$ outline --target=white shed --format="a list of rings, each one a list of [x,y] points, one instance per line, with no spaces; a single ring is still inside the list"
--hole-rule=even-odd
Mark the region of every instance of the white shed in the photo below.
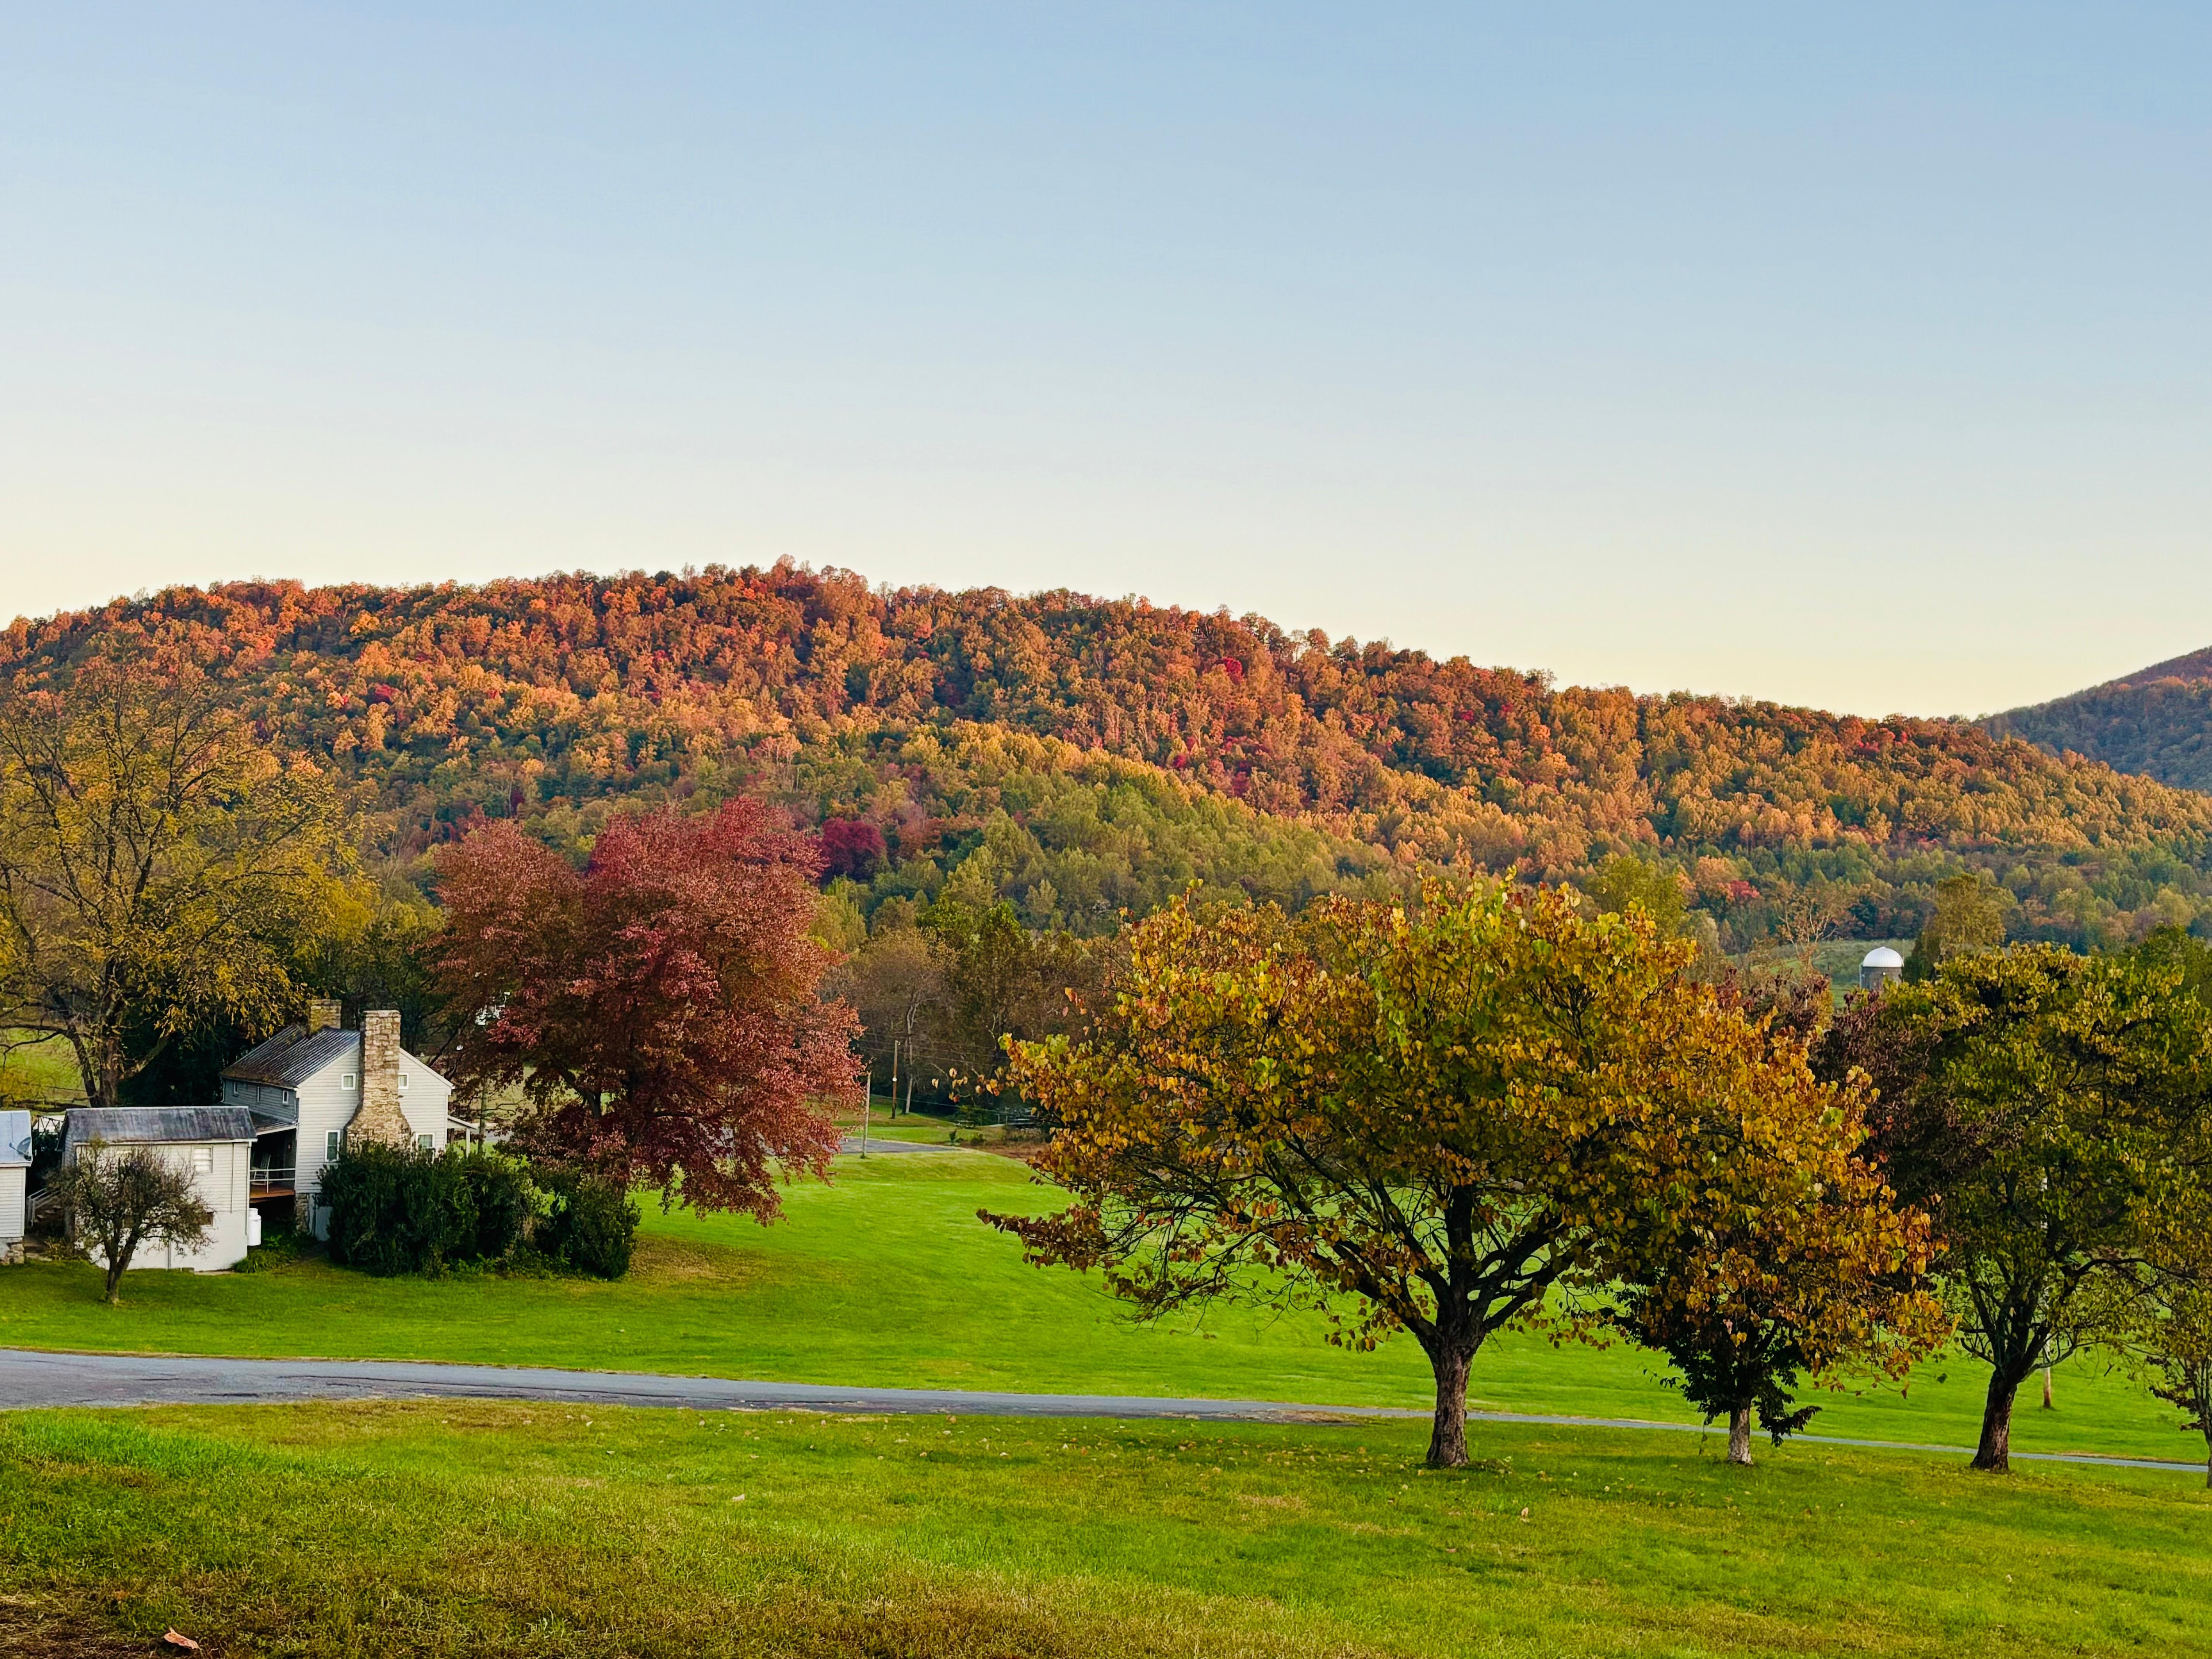
[[[225,1271],[244,1260],[253,1234],[250,1184],[254,1127],[250,1112],[237,1107],[78,1108],[67,1112],[63,1159],[70,1164],[91,1144],[154,1146],[192,1174],[201,1200],[215,1217],[206,1243],[198,1249],[183,1249],[164,1239],[149,1240],[135,1256],[132,1267],[185,1268],[204,1272]]]
[[[19,1109],[0,1110],[0,1264],[14,1263],[21,1258],[27,1226],[27,1184],[32,1158],[32,1120],[28,1111]]]

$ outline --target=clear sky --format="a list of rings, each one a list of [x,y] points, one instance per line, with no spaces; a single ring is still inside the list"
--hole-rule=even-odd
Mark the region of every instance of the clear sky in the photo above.
[[[408,581],[793,557],[895,581],[1137,593],[1647,690],[1688,687],[1859,710],[1976,713],[2049,696],[2212,641],[2212,8],[2206,5],[699,5],[110,6],[76,0],[0,11],[0,615],[37,614],[159,585],[262,574]]]

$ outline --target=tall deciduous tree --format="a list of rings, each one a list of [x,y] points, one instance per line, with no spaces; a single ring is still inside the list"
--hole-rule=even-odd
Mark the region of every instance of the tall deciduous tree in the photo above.
[[[2004,943],[2006,911],[2010,896],[1978,873],[1962,871],[1937,884],[1932,910],[1907,958],[1904,977],[1916,982],[1929,977],[1945,962],[1961,956],[1998,949]]]
[[[755,804],[738,801],[702,817],[664,811],[613,821],[580,871],[503,822],[479,830],[444,858],[439,884],[450,916],[439,957],[440,983],[459,1029],[457,1081],[466,1092],[518,1090],[533,1108],[527,1132],[538,1145],[627,1181],[659,1187],[667,1200],[775,1217],[778,1167],[824,1172],[838,1133],[815,1103],[855,1088],[852,1012],[817,994],[832,955],[811,937],[817,856],[810,838],[772,828]]]
[[[205,1026],[267,1030],[298,1000],[295,969],[301,945],[324,928],[348,860],[344,817],[330,778],[307,761],[276,759],[227,702],[221,686],[179,651],[118,648],[85,661],[58,685],[19,678],[0,698],[0,1026],[55,1036],[70,1044],[91,1103],[116,1104],[131,1080]]]
[[[1818,1067],[1830,1077],[1863,1067],[1880,1092],[1869,1120],[1890,1179],[1907,1201],[1925,1206],[1935,1217],[1945,1250],[1942,1270],[1967,1350],[1992,1365],[1974,1467],[2008,1470],[2011,1418],[2017,1390],[2039,1364],[2060,1362],[2087,1345],[2124,1343],[2147,1316],[2146,1286],[2175,1237],[2212,1224],[2212,1021],[2172,969],[2149,962],[2079,957],[2051,946],[2024,945],[1946,961],[1931,979],[1854,1003],[1824,1038]]]
[[[1853,1138],[1849,1092],[1815,1083],[1796,1044],[1774,1039],[1686,971],[1694,946],[1659,937],[1647,915],[1584,917],[1569,894],[1429,889],[1418,908],[1330,902],[1294,923],[1271,908],[1204,915],[1181,902],[1139,924],[1114,1005],[1085,1037],[1020,1047],[1015,1078],[1061,1126],[1037,1166],[1073,1195],[1054,1216],[989,1218],[1023,1240],[1032,1261],[1103,1268],[1111,1287],[1151,1313],[1205,1297],[1276,1294],[1326,1307],[1340,1340],[1367,1346],[1395,1328],[1409,1331],[1431,1358],[1437,1391],[1431,1462],[1465,1463],[1465,1393],[1473,1358],[1491,1334],[1560,1292],[1593,1298],[1701,1249],[1729,1217],[1802,1207]],[[1731,1263],[1720,1259],[1715,1284],[1729,1288]]]

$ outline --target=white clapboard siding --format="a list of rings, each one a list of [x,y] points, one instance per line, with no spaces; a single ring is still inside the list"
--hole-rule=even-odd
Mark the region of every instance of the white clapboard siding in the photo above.
[[[159,1143],[160,1155],[193,1172],[196,1192],[214,1218],[206,1241],[197,1249],[184,1249],[160,1237],[142,1243],[131,1263],[133,1268],[163,1268],[213,1272],[227,1271],[245,1259],[247,1249],[247,1213],[250,1208],[250,1142],[176,1142]],[[208,1169],[197,1169],[196,1158],[204,1154]]]
[[[304,1193],[319,1188],[332,1134],[343,1135],[360,1104],[359,1044],[356,1042],[348,1054],[334,1059],[300,1085],[297,1092],[297,1190]]]
[[[9,1244],[23,1237],[26,1231],[25,1208],[27,1171],[22,1165],[0,1165],[0,1245]]]
[[[401,1075],[405,1084],[399,1098],[403,1112],[416,1137],[429,1136],[431,1148],[440,1151],[447,1145],[452,1084],[413,1055],[403,1051],[400,1059]]]

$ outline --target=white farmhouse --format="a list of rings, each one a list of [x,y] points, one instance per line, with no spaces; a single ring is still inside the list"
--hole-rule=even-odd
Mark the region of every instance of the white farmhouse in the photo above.
[[[21,1258],[27,1226],[27,1181],[32,1160],[32,1120],[28,1111],[19,1109],[0,1110],[0,1264],[12,1263]]]
[[[297,1199],[299,1218],[324,1237],[328,1216],[318,1201],[322,1171],[345,1145],[372,1141],[438,1152],[446,1146],[452,1086],[446,1079],[400,1047],[400,1015],[393,1010],[365,1011],[360,1032],[343,1029],[337,1000],[317,1000],[307,1023],[289,1025],[222,1072],[222,1103],[251,1112],[255,1132],[254,1189],[257,1199]]]
[[[180,1250],[166,1240],[149,1241],[134,1265],[222,1271],[235,1266],[261,1237],[262,1208],[292,1208],[295,1220],[326,1237],[328,1211],[318,1202],[323,1171],[345,1146],[373,1142],[439,1152],[447,1143],[451,1084],[400,1046],[400,1014],[387,1009],[365,1012],[360,1032],[343,1029],[338,1002],[318,1000],[307,1023],[289,1025],[222,1071],[222,1103],[211,1106],[82,1108],[68,1111],[62,1158],[71,1163],[90,1144],[156,1146],[189,1169],[215,1221],[206,1244],[197,1250]],[[20,1117],[23,1169],[13,1167],[0,1146],[0,1261],[8,1255],[9,1217],[20,1242],[29,1134],[27,1113],[0,1114],[0,1139]]]
[[[212,1213],[213,1222],[204,1243],[197,1249],[183,1249],[164,1237],[149,1238],[138,1248],[131,1266],[222,1272],[244,1261],[249,1244],[258,1241],[258,1218],[252,1213],[249,1173],[255,1137],[250,1114],[237,1107],[172,1107],[77,1108],[68,1111],[62,1156],[64,1166],[74,1163],[96,1144],[115,1148],[150,1144],[191,1175],[199,1200]]]

